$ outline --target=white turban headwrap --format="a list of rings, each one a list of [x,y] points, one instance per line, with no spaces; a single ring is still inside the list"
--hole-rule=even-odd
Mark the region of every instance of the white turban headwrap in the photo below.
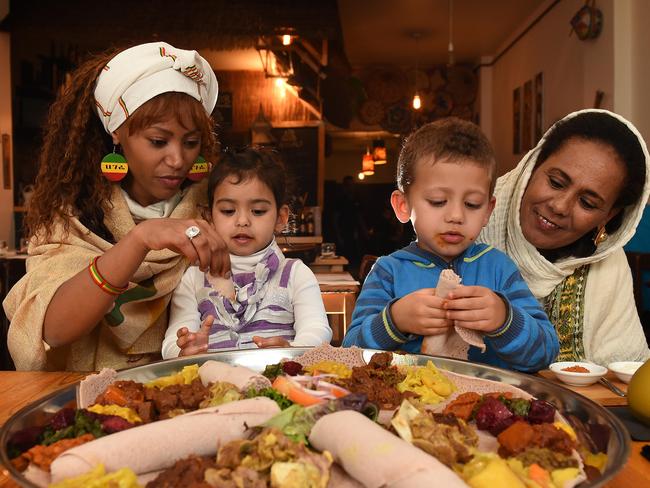
[[[195,51],[178,49],[164,42],[156,42],[139,45],[122,51],[109,61],[98,78],[94,94],[99,116],[106,130],[109,134],[116,130],[137,108],[156,96],[168,92],[177,92],[186,93],[201,102],[208,114],[215,108],[218,92],[218,85],[216,77],[208,62]]]

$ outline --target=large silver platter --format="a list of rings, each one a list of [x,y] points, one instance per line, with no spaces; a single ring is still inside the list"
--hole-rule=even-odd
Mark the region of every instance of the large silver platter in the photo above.
[[[620,420],[604,408],[585,397],[563,387],[539,377],[455,359],[422,355],[405,355],[395,354],[393,363],[425,365],[427,360],[433,360],[437,367],[454,372],[490,380],[499,381],[523,389],[536,397],[553,403],[561,413],[574,415],[586,423],[599,424],[610,432],[607,454],[608,458],[605,471],[599,479],[580,484],[579,488],[604,486],[626,464],[630,450],[630,437]],[[118,378],[144,382],[178,372],[184,365],[201,364],[207,360],[214,359],[231,364],[244,366],[257,371],[262,371],[266,365],[276,363],[285,358],[297,357],[310,348],[280,348],[255,350],[234,350],[175,359],[119,371]],[[13,415],[4,425],[0,434],[0,459],[13,479],[23,487],[37,488],[11,465],[7,453],[7,443],[13,433],[26,427],[45,424],[47,418],[64,406],[74,406],[78,384],[64,388],[28,405]],[[377,350],[364,350],[364,358],[367,362]]]

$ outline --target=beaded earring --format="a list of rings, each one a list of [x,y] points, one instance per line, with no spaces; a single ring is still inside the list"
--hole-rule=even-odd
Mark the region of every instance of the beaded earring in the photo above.
[[[210,163],[205,160],[202,156],[198,156],[191,168],[187,176],[190,180],[196,182],[201,180],[208,175],[210,167]]]
[[[125,178],[128,171],[128,164],[123,155],[115,152],[116,147],[114,144],[113,148],[113,152],[104,156],[101,162],[101,172],[105,178],[112,182],[118,182]]]

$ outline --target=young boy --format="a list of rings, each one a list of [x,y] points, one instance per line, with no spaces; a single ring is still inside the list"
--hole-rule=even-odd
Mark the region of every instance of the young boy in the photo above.
[[[421,351],[423,337],[448,333],[456,326],[482,333],[487,349],[483,353],[475,345],[468,349],[469,360],[525,371],[535,371],[544,368],[557,357],[559,347],[556,333],[539,303],[533,296],[511,259],[491,246],[474,242],[494,209],[495,159],[489,142],[476,124],[455,118],[448,118],[425,125],[413,133],[404,144],[398,160],[397,187],[390,198],[393,209],[401,223],[412,222],[417,240],[408,246],[378,260],[365,281],[354,311],[351,325],[342,344],[389,350],[401,349],[415,354]],[[462,278],[462,284],[443,297],[435,296],[435,289],[441,270],[450,269]],[[443,350],[440,355],[450,355]]]

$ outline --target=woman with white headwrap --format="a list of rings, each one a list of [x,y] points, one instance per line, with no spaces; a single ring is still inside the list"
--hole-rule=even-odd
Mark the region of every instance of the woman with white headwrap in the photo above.
[[[635,127],[621,116],[607,111],[589,109],[570,114],[555,124],[513,170],[499,178],[495,190],[496,206],[489,223],[480,235],[480,239],[504,250],[516,263],[534,295],[541,301],[558,334],[560,345],[558,360],[589,360],[603,365],[620,360],[646,360],[650,354],[635,305],[631,275],[623,247],[633,236],[650,195],[650,162],[645,142]]]
[[[26,219],[30,240],[26,274],[9,293],[3,305],[11,322],[7,343],[17,369],[42,369],[97,370],[106,366],[116,368],[139,365],[158,359],[167,323],[169,298],[189,263],[198,263],[202,269],[220,276],[230,267],[224,243],[198,213],[206,195],[205,184],[191,184],[208,166],[215,154],[216,141],[210,115],[216,103],[218,88],[216,77],[206,60],[195,51],[182,50],[160,41],[100,56],[86,62],[76,70],[51,107],[47,121],[35,188]]]

